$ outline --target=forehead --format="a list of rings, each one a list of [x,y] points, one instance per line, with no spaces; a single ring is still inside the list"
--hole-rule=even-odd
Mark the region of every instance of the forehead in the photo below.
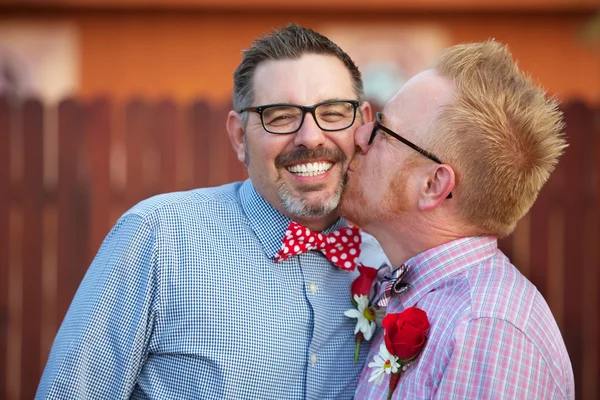
[[[443,106],[451,102],[454,95],[454,87],[451,81],[432,70],[421,73],[410,79],[390,101],[386,106],[384,110],[384,124],[389,125],[390,128],[402,128],[401,131],[405,133],[420,135],[425,133],[439,111]]]
[[[334,56],[328,55],[306,54],[298,59],[272,60],[260,63],[255,72],[253,79],[254,98],[253,105],[260,105],[278,103],[291,103],[303,105],[311,105],[322,101],[334,99],[356,99],[350,73],[344,64]]]

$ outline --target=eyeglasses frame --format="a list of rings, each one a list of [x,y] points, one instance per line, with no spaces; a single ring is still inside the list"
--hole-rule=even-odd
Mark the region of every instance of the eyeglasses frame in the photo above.
[[[395,132],[381,124],[383,112],[377,112],[373,128],[367,145],[371,145],[376,135],[378,130],[381,130],[414,150],[438,164],[444,164],[439,158],[415,144],[404,138]],[[448,193],[447,199],[452,198],[452,193]]]
[[[360,104],[358,100],[330,100],[318,103],[312,106],[305,106],[287,103],[278,103],[265,105],[254,107],[247,107],[241,110],[239,113],[249,111],[258,113],[260,117],[262,126],[268,133],[278,135],[286,135],[298,132],[301,128],[305,119],[306,113],[310,113],[313,117],[314,121],[321,130],[331,132],[347,129],[353,125],[356,119],[356,112]],[[263,118],[263,114],[266,109],[274,107],[285,107],[283,106],[295,107],[302,110],[302,117],[299,126],[294,131],[282,133],[280,132],[273,132],[267,129]],[[353,117],[351,123],[347,126],[343,128],[333,129],[326,129],[321,127],[317,119],[315,112],[316,108],[323,105],[335,103],[350,103],[353,107]]]

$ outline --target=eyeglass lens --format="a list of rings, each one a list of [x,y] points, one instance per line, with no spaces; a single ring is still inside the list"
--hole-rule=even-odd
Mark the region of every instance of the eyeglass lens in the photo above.
[[[355,111],[353,104],[348,102],[333,102],[319,105],[314,111],[317,125],[324,130],[342,130],[351,126],[354,121]],[[263,109],[262,117],[265,128],[270,132],[277,133],[290,133],[298,130],[303,121],[303,108],[295,106],[274,106]]]

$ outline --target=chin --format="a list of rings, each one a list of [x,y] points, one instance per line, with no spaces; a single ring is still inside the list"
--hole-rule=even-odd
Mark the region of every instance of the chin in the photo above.
[[[331,194],[327,193],[320,193],[316,196],[289,195],[289,194],[283,191],[280,195],[280,201],[284,209],[291,215],[298,217],[315,219],[325,217],[337,211],[339,203],[339,195],[336,193]]]

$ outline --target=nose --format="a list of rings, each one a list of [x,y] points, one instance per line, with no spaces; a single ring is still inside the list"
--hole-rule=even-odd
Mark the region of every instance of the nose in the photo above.
[[[312,148],[316,148],[325,144],[326,138],[325,134],[319,127],[313,117],[310,113],[306,113],[303,123],[299,131],[295,133],[294,144],[297,146],[301,146],[312,149]]]
[[[358,149],[365,155],[371,147],[368,143],[373,127],[374,123],[372,122],[363,125],[357,129],[356,128],[355,135],[355,144]]]

